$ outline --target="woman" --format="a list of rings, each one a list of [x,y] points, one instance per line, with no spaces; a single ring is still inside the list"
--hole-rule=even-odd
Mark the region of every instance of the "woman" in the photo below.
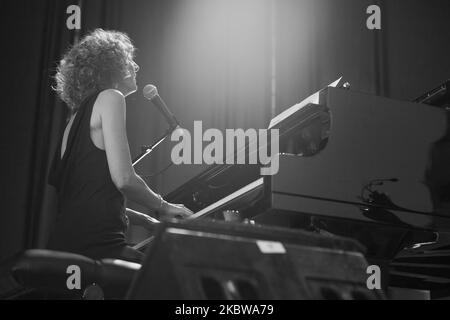
[[[52,165],[49,181],[58,190],[58,217],[55,229],[50,238],[48,248],[61,251],[75,252],[95,259],[106,258],[117,258],[134,261],[139,261],[143,258],[141,253],[126,245],[124,233],[126,230],[128,218],[131,223],[145,225],[149,223],[152,218],[133,210],[125,209],[124,202],[125,198],[158,212],[160,218],[187,217],[193,213],[182,205],[177,205],[166,202],[161,196],[152,191],[133,169],[126,133],[126,108],[125,97],[137,91],[136,80],[137,64],[133,61],[135,49],[128,36],[120,32],[97,29],[83,38],[80,42],[69,49],[59,64],[56,75],[56,90],[59,96],[69,107],[72,115],[63,134]]]

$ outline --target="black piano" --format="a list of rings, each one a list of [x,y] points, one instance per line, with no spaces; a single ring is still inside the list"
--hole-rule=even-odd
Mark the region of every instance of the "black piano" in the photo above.
[[[195,212],[193,219],[226,220],[230,213],[236,215],[241,221],[258,225],[280,226],[354,238],[366,247],[368,259],[393,259],[402,249],[429,243],[436,244],[442,235],[450,231],[450,146],[449,110],[418,102],[401,101],[357,92],[341,87],[329,86],[276,116],[270,123],[269,129],[279,129],[280,140],[279,171],[275,175],[260,176],[260,165],[214,165],[164,197],[172,203],[182,203]]]

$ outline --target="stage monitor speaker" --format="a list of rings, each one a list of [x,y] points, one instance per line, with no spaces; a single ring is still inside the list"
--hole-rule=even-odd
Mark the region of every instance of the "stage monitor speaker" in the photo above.
[[[375,299],[384,298],[381,290],[368,290],[366,283],[368,277],[367,266],[362,247],[352,240],[339,237],[325,236],[309,232],[282,228],[213,221],[197,221],[161,223],[157,231],[154,240],[147,249],[145,259],[141,269],[134,278],[127,296],[128,299],[211,299],[215,300],[280,299]]]

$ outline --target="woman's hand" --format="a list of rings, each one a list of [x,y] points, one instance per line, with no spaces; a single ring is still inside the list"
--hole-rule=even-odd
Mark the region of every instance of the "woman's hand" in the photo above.
[[[187,218],[192,215],[193,215],[193,212],[182,204],[174,204],[164,201],[163,205],[161,206],[161,210],[160,210],[162,214],[160,216],[161,219],[170,219],[174,218],[183,219]]]

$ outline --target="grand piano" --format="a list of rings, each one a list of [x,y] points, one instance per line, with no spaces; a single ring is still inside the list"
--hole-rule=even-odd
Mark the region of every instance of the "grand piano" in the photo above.
[[[241,221],[258,225],[268,225],[302,229],[325,234],[346,236],[357,240],[366,247],[368,259],[383,259],[392,260],[403,249],[430,243],[435,244],[450,231],[450,145],[449,109],[428,104],[425,98],[414,102],[397,100],[353,91],[334,83],[288,109],[271,120],[269,129],[279,129],[280,138],[279,171],[274,175],[260,176],[260,165],[214,165],[164,197],[172,203],[182,203],[195,212],[193,219],[206,219],[223,220],[233,213]],[[248,152],[247,147],[236,152]]]

